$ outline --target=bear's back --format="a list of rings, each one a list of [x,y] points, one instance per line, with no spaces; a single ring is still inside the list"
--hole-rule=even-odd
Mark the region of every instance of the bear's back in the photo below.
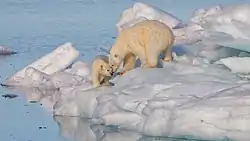
[[[148,45],[147,44],[150,38],[151,39],[155,39],[163,41],[169,44],[172,44],[174,41],[174,36],[173,32],[171,28],[165,24],[159,21],[155,20],[147,20],[140,22],[133,26],[122,30],[118,36],[117,41],[119,43],[116,43],[120,46],[127,43],[132,44],[135,42],[140,42],[140,44]]]
[[[165,24],[159,21],[155,20],[147,20],[140,22],[131,27],[124,29],[119,33],[118,37],[120,41],[119,42],[123,41],[124,42],[131,40],[140,39],[145,39],[151,36],[153,36],[157,35],[161,37],[167,37],[171,40],[174,40],[174,36],[173,32],[171,28]],[[170,36],[172,37],[169,37]]]
[[[145,32],[155,31],[162,32],[172,32],[171,28],[167,25],[157,20],[145,20],[136,24],[130,28],[127,29],[132,30],[143,30]]]

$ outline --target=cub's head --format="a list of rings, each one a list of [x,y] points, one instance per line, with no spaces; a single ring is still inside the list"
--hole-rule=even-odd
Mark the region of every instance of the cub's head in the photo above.
[[[114,72],[113,71],[111,67],[110,68],[109,64],[101,64],[100,67],[99,73],[104,76],[112,76]]]

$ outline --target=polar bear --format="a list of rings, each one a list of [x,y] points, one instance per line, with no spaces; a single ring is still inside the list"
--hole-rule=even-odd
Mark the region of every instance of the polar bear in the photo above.
[[[101,55],[99,55],[95,57],[92,63],[91,77],[93,85],[93,87],[98,88],[96,87],[105,86],[109,86],[113,84],[108,81],[111,79],[111,78],[113,74],[112,68],[109,65],[109,61],[108,63],[109,58],[107,56]]]
[[[113,45],[110,50],[109,55],[109,63],[113,70],[113,71],[117,71],[117,70],[120,65],[125,59],[130,60],[134,60],[136,55],[138,57],[141,63],[141,67],[146,68],[153,68],[157,66],[160,53],[163,52],[164,54],[164,61],[171,61],[172,59],[171,54],[171,50],[175,39],[173,32],[170,27],[160,21],[154,20],[146,20],[141,22],[140,22],[133,26],[122,30],[118,35]],[[124,58],[131,53],[134,55],[129,55],[133,58]],[[125,62],[128,66],[128,69],[132,65]],[[131,64],[134,65],[135,65],[135,62]]]

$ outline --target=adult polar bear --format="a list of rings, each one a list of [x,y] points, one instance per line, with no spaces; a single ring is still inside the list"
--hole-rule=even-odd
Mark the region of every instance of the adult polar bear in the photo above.
[[[117,71],[118,68],[123,61],[125,65],[130,66],[121,72],[123,73],[131,69],[132,66],[125,61],[131,61],[131,56],[135,56],[139,58],[141,63],[141,67],[146,68],[152,68],[157,66],[158,62],[158,58],[161,52],[165,53],[164,54],[164,61],[171,61],[172,57],[171,56],[171,51],[174,41],[174,35],[170,27],[163,23],[159,21],[155,20],[146,20],[142,21],[131,27],[123,29],[124,30],[120,31],[110,51],[109,60],[109,64],[113,67],[113,71]],[[130,57],[127,57],[128,54]]]

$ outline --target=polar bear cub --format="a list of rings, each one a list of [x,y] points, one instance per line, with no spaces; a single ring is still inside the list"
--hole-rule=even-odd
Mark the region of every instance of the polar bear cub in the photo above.
[[[110,50],[109,61],[110,66],[112,66],[113,70],[113,71],[117,71],[118,68],[128,54],[132,53],[135,56],[131,55],[133,59],[130,60],[134,60],[134,56],[138,57],[141,63],[141,67],[146,68],[150,68],[157,67],[159,55],[162,51],[164,54],[164,61],[171,61],[172,59],[171,55],[171,51],[174,41],[175,40],[174,35],[170,27],[163,23],[159,21],[155,20],[147,20],[140,22],[129,28],[124,29],[120,32],[119,33],[113,45]],[[129,60],[131,59],[126,58]]]
[[[108,57],[103,55],[99,55],[95,57],[92,63],[91,77],[93,85],[93,87],[97,87],[104,86],[112,85],[113,84],[108,81],[111,79],[111,78],[113,74],[112,68],[109,65]]]

